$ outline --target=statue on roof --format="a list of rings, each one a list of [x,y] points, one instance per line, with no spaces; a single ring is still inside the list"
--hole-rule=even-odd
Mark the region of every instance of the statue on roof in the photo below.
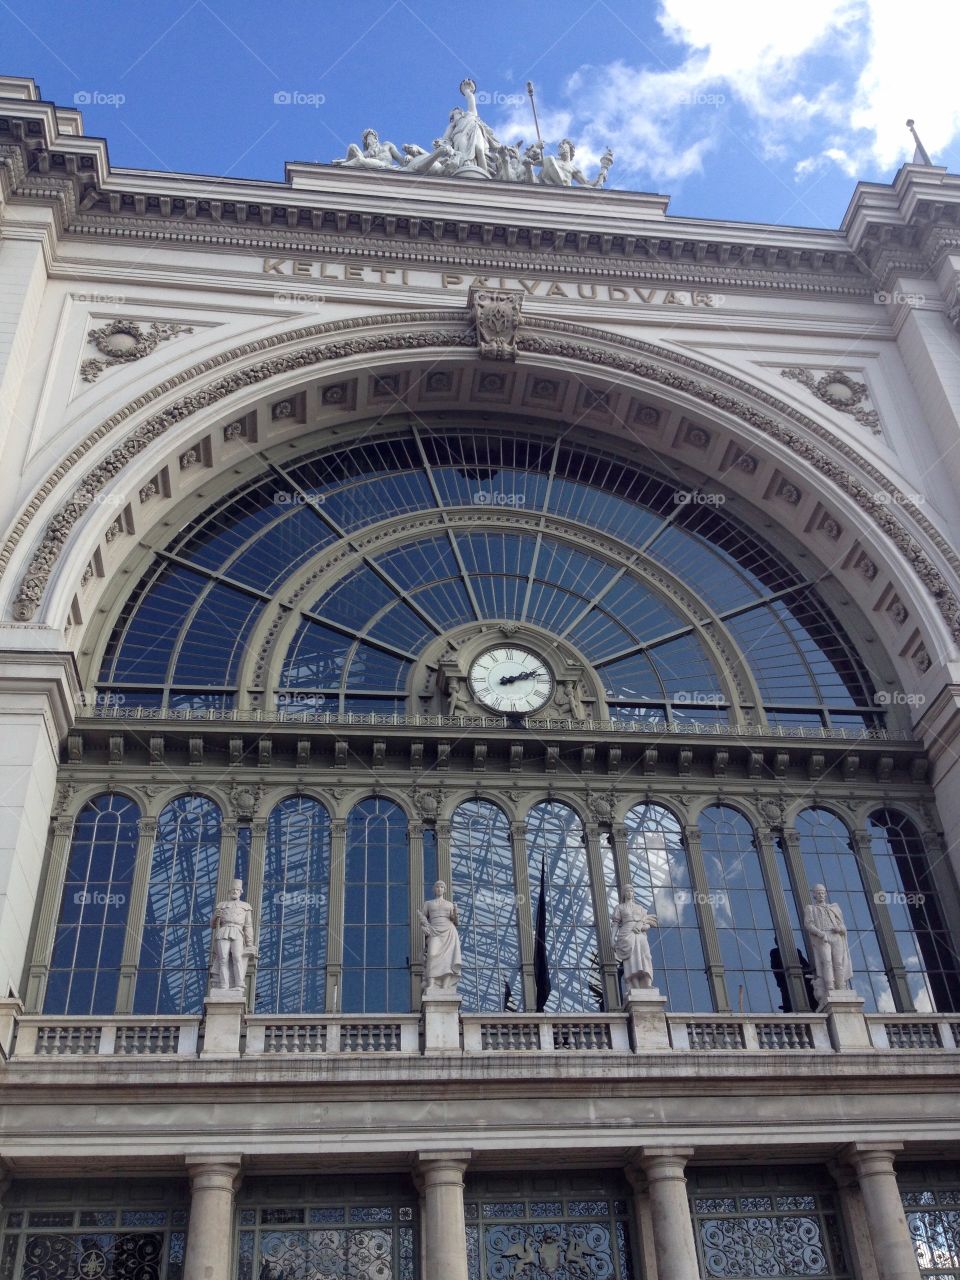
[[[477,108],[477,89],[475,81],[467,77],[459,87],[467,105],[452,108],[444,133],[434,141],[430,150],[408,142],[399,149],[390,141],[381,141],[377,131],[370,127],[362,132],[362,145],[350,143],[346,156],[331,162],[339,167],[402,172],[417,176],[429,175],[557,186],[604,187],[614,158],[609,146],[600,159],[599,173],[589,180],[575,160],[575,145],[569,138],[561,139],[554,154],[547,154],[537,118],[532,85],[528,84],[538,141],[523,150],[523,139],[509,145],[499,140],[490,126],[480,118]]]

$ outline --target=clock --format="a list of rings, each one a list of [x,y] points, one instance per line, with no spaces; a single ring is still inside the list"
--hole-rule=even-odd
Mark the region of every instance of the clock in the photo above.
[[[538,710],[548,702],[554,691],[553,676],[542,658],[527,648],[511,645],[494,647],[483,652],[472,663],[468,674],[470,689],[475,699],[484,706],[500,714],[525,714]]]

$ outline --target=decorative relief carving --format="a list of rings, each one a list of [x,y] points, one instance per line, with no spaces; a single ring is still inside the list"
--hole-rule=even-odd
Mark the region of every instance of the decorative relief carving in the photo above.
[[[782,376],[799,382],[810,390],[819,400],[835,410],[849,414],[876,434],[880,434],[879,416],[876,410],[863,408],[863,402],[869,399],[869,390],[865,383],[857,381],[841,370],[830,370],[817,379],[810,370],[801,368],[788,368],[780,371]]]
[[[958,280],[955,286],[952,301],[948,309],[947,314],[948,320],[955,329],[960,333],[960,280]]]
[[[900,549],[935,602],[955,638],[960,639],[960,601],[931,560],[893,512],[912,519],[955,570],[960,571],[960,557],[918,507],[899,491],[873,466],[818,423],[736,376],[720,372],[691,356],[663,351],[652,343],[605,333],[601,348],[594,332],[579,325],[531,318],[518,338],[518,350],[570,359],[612,369],[684,392],[736,417],[786,447],[840,487]],[[156,438],[190,415],[243,388],[253,386],[281,373],[352,355],[402,349],[471,346],[473,339],[460,312],[425,312],[403,316],[404,332],[367,333],[267,357],[194,391],[142,423],[90,473],[50,522],[21,582],[13,608],[16,621],[32,618],[71,530],[91,504],[92,496]],[[359,328],[388,330],[398,317],[385,316],[334,322],[264,339],[188,369],[150,391],[149,400],[246,354],[306,338]],[[32,518],[65,475],[101,439],[144,403],[141,399],[110,417],[59,465],[27,505],[0,553],[0,569],[5,568]],[[874,484],[872,490],[804,435],[756,408],[750,401],[765,403],[797,423],[811,436],[822,438]],[[702,383],[678,370],[677,366],[701,372],[733,389],[729,391]],[[453,321],[460,327],[454,332],[434,328],[411,331],[410,325]],[[556,393],[556,382],[539,378],[548,385],[551,399]]]
[[[89,330],[87,336],[104,358],[89,358],[80,365],[80,377],[87,382],[93,382],[105,368],[137,360],[152,353],[160,343],[168,340],[182,333],[193,333],[193,327],[174,323],[164,324],[154,322],[145,328],[134,320],[118,319],[101,327]]]
[[[517,339],[521,318],[522,294],[518,292],[472,288],[469,293],[469,304],[472,308],[480,358],[515,361],[517,354]]]

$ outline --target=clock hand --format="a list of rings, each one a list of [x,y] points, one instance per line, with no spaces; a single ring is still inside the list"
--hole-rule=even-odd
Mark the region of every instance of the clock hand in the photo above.
[[[536,670],[532,671],[521,672],[514,675],[501,677],[499,682],[501,686],[511,684],[523,679],[535,678],[539,674]]]

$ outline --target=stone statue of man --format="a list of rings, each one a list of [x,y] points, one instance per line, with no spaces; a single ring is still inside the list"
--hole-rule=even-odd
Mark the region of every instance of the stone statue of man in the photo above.
[[[216,905],[212,921],[213,937],[213,961],[211,977],[211,990],[243,991],[249,958],[255,954],[252,906],[242,899],[242,880],[235,879],[229,899]]]
[[[849,989],[853,971],[843,914],[838,904],[827,902],[827,891],[824,885],[818,884],[813,887],[813,901],[805,906],[804,925],[810,941],[815,970],[814,993],[819,1002],[826,1000],[830,992]]]

